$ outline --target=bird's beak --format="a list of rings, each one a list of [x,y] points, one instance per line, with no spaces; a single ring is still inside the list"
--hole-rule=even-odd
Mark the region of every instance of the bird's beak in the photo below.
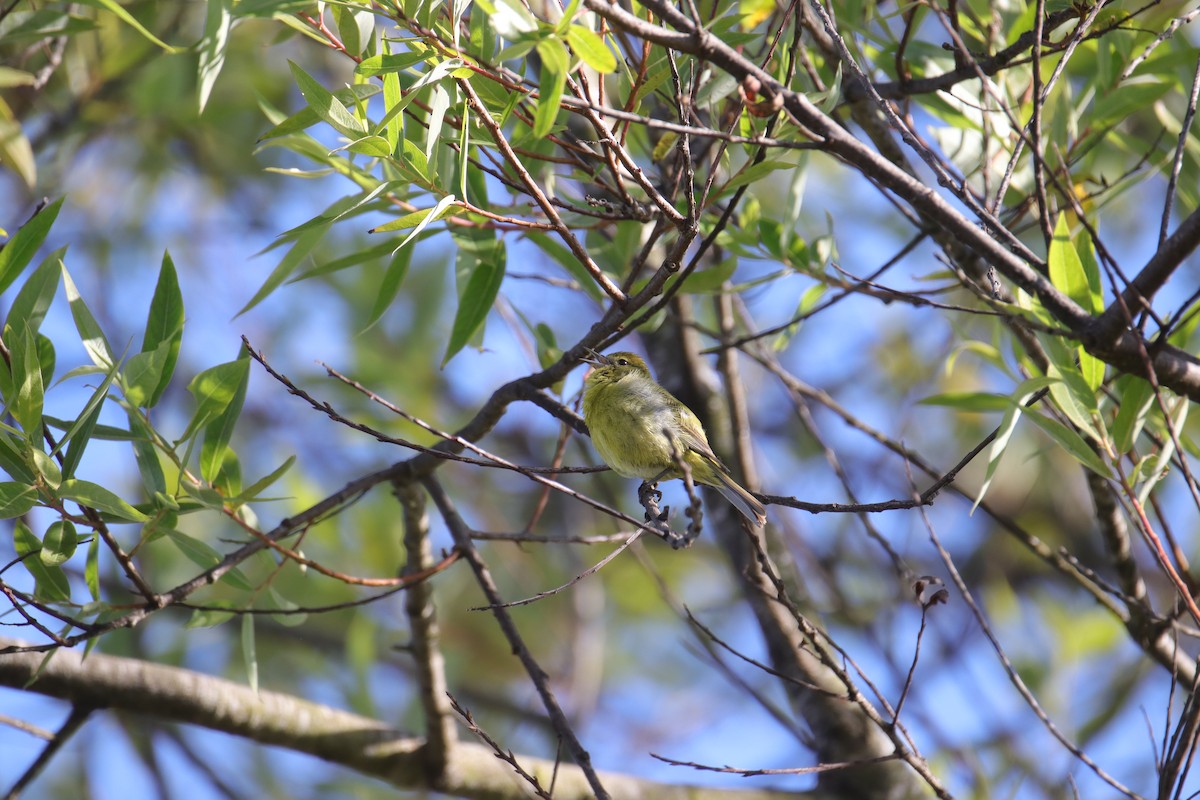
[[[607,366],[611,361],[605,356],[589,348],[587,351],[587,355],[580,358],[582,362],[595,366]]]

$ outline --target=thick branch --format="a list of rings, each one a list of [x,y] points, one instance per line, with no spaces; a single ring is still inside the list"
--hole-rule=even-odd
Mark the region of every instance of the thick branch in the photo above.
[[[437,790],[453,797],[501,800],[527,797],[527,787],[487,748],[471,743],[458,743],[440,785],[429,784],[423,739],[404,734],[379,721],[284,694],[249,687],[189,670],[93,653],[84,664],[81,653],[61,649],[41,669],[40,676],[27,690],[77,703],[141,714],[172,722],[194,724],[264,744],[279,746],[315,756],[403,788]],[[723,790],[663,784],[626,775],[601,773],[605,784],[622,800],[661,798],[665,800],[781,800],[804,795],[766,790]],[[519,754],[521,765],[548,786],[554,773],[555,800],[586,800],[594,796],[578,767]],[[45,657],[24,651],[0,656],[0,685],[20,689],[33,679]],[[0,647],[22,647],[28,643],[0,636]]]

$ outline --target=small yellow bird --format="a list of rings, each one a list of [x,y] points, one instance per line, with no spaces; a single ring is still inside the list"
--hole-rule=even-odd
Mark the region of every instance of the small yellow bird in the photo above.
[[[683,477],[672,455],[673,451],[686,463],[694,482],[714,487],[754,525],[760,527],[766,523],[765,510],[761,503],[729,476],[728,471],[713,452],[701,423],[694,413],[655,381],[644,360],[631,352],[617,352],[606,356],[594,352],[582,360],[594,367],[586,376],[583,412],[594,444],[605,463],[622,477],[637,477],[648,483]]]

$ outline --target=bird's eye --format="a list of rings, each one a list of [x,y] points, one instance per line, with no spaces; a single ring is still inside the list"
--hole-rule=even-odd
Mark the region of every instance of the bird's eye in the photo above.
[[[627,366],[629,365],[629,361],[627,359],[621,358],[617,360],[617,364],[620,366]]]

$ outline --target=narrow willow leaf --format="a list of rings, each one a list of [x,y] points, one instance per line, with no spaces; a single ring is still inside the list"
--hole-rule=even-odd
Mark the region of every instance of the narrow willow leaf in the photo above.
[[[83,453],[91,439],[103,406],[99,402],[89,410],[86,406],[84,411],[72,427],[69,437],[59,442],[60,448],[65,440],[67,444],[62,463],[62,473],[65,478],[73,477]]]
[[[1131,375],[1125,375],[1118,380],[1117,385],[1120,390],[1120,406],[1112,427],[1113,447],[1117,454],[1122,455],[1129,452],[1141,431],[1154,400],[1153,389],[1147,381]]]
[[[234,428],[243,408],[249,379],[249,355],[243,348],[241,356],[235,364],[242,365],[240,371],[231,372],[235,377],[232,396],[215,418],[205,426],[204,440],[201,450],[201,470],[203,477],[211,483],[215,483],[225,459]]]
[[[256,651],[254,614],[243,614],[241,628],[241,639],[243,659],[247,675],[248,685],[254,692],[258,693],[258,664]]]
[[[22,516],[35,506],[38,496],[36,488],[27,484],[11,481],[2,481],[0,485],[0,519],[7,519]]]
[[[401,101],[403,94],[399,78],[395,72],[389,72],[383,76],[384,107],[390,109],[395,106]],[[384,133],[388,142],[391,154],[397,152],[403,136],[402,119],[394,114],[383,125]]]
[[[446,353],[442,362],[442,367],[471,339],[484,323],[493,305],[502,283],[505,272],[505,260],[503,249],[499,248],[496,252],[498,257],[480,260],[471,275],[460,299]]]
[[[59,486],[58,494],[64,499],[73,500],[81,505],[93,508],[121,519],[136,522],[147,522],[149,517],[136,509],[107,488],[91,482],[78,479],[67,479]]]
[[[945,406],[968,412],[990,412],[1005,411],[1011,406],[1011,398],[1004,395],[980,392],[962,392],[960,393],[945,393],[928,397],[921,400],[919,404]]]
[[[765,160],[757,164],[748,165],[732,178],[718,191],[717,195],[723,195],[743,186],[756,182],[773,172],[781,170],[790,170],[795,168],[794,164],[788,161],[777,160]]]
[[[0,251],[0,291],[7,289],[30,262],[38,249],[43,243],[61,208],[64,198],[60,198],[39,211],[14,234]]]
[[[329,229],[330,223],[325,222],[306,230],[298,236],[295,242],[253,297],[235,316],[240,316],[253,308],[268,296],[290,276],[321,240]]]
[[[6,324],[13,327],[18,320],[23,321],[30,329],[37,332],[56,294],[61,273],[61,260],[67,248],[60,248],[46,257],[25,282],[12,303]]]
[[[1085,310],[1091,310],[1091,289],[1080,257],[1071,238],[1067,212],[1062,212],[1057,221],[1049,248],[1048,257],[1049,276],[1053,285]]]
[[[1080,373],[1088,387],[1092,390],[1093,396],[1103,383],[1106,367],[1105,362],[1093,356],[1081,346],[1077,349]]]
[[[274,126],[258,138],[259,143],[302,131],[320,122],[321,118],[310,108],[306,106],[295,113],[276,122]],[[333,92],[334,99],[343,104],[353,104],[366,100],[382,91],[380,87],[368,84],[356,84]],[[267,114],[266,101],[260,101],[260,105]],[[268,118],[274,118],[268,112]]]
[[[1144,505],[1149,494],[1165,474],[1176,451],[1175,442],[1183,433],[1183,427],[1186,421],[1191,403],[1187,398],[1174,398],[1175,407],[1173,411],[1168,404],[1168,417],[1167,421],[1175,435],[1164,437],[1164,441],[1151,467],[1145,469],[1152,477],[1148,478],[1138,490],[1138,501]]]
[[[289,64],[294,78],[309,107],[323,120],[341,134],[355,140],[367,133],[365,125],[357,118],[328,90],[296,64],[289,60]]]
[[[737,264],[737,258],[728,258],[713,266],[700,271],[694,272],[686,278],[680,291],[689,294],[716,293],[722,291],[725,282],[731,278]]]
[[[236,607],[232,602],[221,600],[214,600],[207,603],[208,608],[195,610],[184,627],[189,629],[215,627],[234,617]],[[222,606],[229,610],[222,610]]]
[[[288,457],[282,464],[270,473],[252,484],[231,501],[239,504],[244,503],[255,499],[270,486],[279,480],[295,463],[296,459],[294,455]]]
[[[1006,410],[989,451],[988,461],[984,479],[975,498],[969,513],[971,516],[982,501],[988,490],[1020,417],[1022,413],[1022,403],[1018,402],[1013,404]]]
[[[1104,477],[1109,477],[1112,473],[1103,460],[1087,443],[1078,433],[1055,420],[1040,414],[1029,414],[1028,418],[1049,435],[1071,455],[1084,466]]]
[[[145,38],[168,54],[173,55],[181,51],[180,49],[169,45],[158,38],[147,29],[127,10],[115,0],[79,0],[84,4],[107,10],[112,13],[135,30]]]
[[[19,437],[18,432],[0,422],[0,468],[10,477],[31,485],[37,478],[24,457],[29,448],[29,444]]]
[[[134,409],[127,409],[127,417],[130,423],[131,441],[138,469],[145,492],[148,496],[167,495],[166,481],[156,448],[153,443],[150,430],[141,413]]]
[[[338,150],[345,149],[353,153],[367,156],[371,158],[387,158],[392,155],[393,149],[385,137],[377,135],[370,135],[354,140]]]
[[[1022,382],[1008,399],[1010,404],[998,428],[990,450],[984,480],[980,487],[969,513],[973,514],[975,510],[982,501],[993,479],[1001,459],[1007,448],[1017,424],[1025,409],[1025,404],[1034,394],[1052,384],[1053,380],[1042,375]]]
[[[60,567],[45,565],[40,557],[34,557],[42,548],[42,543],[23,521],[18,521],[14,527],[13,537],[16,554],[22,557],[21,563],[36,582],[35,595],[41,599],[53,602],[66,602],[70,600],[70,587],[68,579]]]
[[[62,276],[66,294],[74,321],[84,347],[93,363],[102,370],[108,370],[116,361],[110,346],[102,330],[79,293],[65,265],[62,265]]]
[[[415,227],[401,242],[393,252],[398,251],[410,242],[430,224],[446,214],[456,200],[455,195],[446,195],[434,207],[426,211],[415,213],[425,215],[419,219],[412,219],[416,215],[411,214],[397,220],[374,229],[370,232],[375,233],[407,227],[409,225],[394,225],[402,221],[415,223]]]
[[[93,601],[98,601],[100,597],[99,570],[99,550],[100,536],[93,536],[88,546],[85,568],[85,582]]]
[[[569,67],[569,60],[566,49],[560,40],[554,39],[543,39],[537,43],[537,50],[542,59],[539,84],[540,94],[534,117],[533,137],[542,138],[548,135],[556,122]]]
[[[388,266],[375,297],[373,306],[362,332],[364,332],[376,324],[394,300],[409,269],[412,255],[414,248],[404,248],[394,253]]]
[[[161,379],[166,369],[168,360],[177,353],[177,346],[169,342],[164,342],[153,351],[137,353],[126,361],[121,371],[123,393],[127,401],[133,406],[148,408],[155,393],[162,384]]]
[[[428,163],[433,163],[433,152],[442,135],[443,122],[450,105],[451,99],[450,94],[443,85],[439,84],[433,87],[432,94],[429,104],[427,137],[424,152]],[[431,180],[435,179],[436,175],[429,175]]]
[[[175,267],[168,251],[164,253],[156,286],[151,302],[141,349],[143,353],[157,352],[166,347],[159,373],[158,384],[154,385],[142,405],[152,407],[158,402],[170,381],[174,371],[182,338],[185,317],[184,304]]]
[[[208,0],[204,35],[198,46],[199,51],[197,84],[198,112],[203,113],[215,82],[223,68],[226,50],[232,25],[232,0]]]
[[[187,438],[198,429],[219,417],[244,389],[244,383],[248,377],[249,363],[244,357],[237,360],[214,366],[196,375],[189,384],[188,389],[196,399],[197,408],[182,438]]]
[[[429,54],[424,52],[404,52],[391,54],[379,54],[363,59],[357,66],[354,72],[363,77],[375,77],[382,74],[394,74],[408,69],[424,61],[429,58]]]
[[[44,390],[41,364],[38,354],[35,335],[22,325],[18,330],[9,329],[12,364],[12,377],[16,393],[9,405],[9,409],[31,441],[36,443],[42,439]]]
[[[615,71],[617,66],[617,61],[615,56],[598,34],[579,24],[571,24],[567,29],[566,34],[568,43],[581,60],[590,67],[600,73],[611,73]]]

